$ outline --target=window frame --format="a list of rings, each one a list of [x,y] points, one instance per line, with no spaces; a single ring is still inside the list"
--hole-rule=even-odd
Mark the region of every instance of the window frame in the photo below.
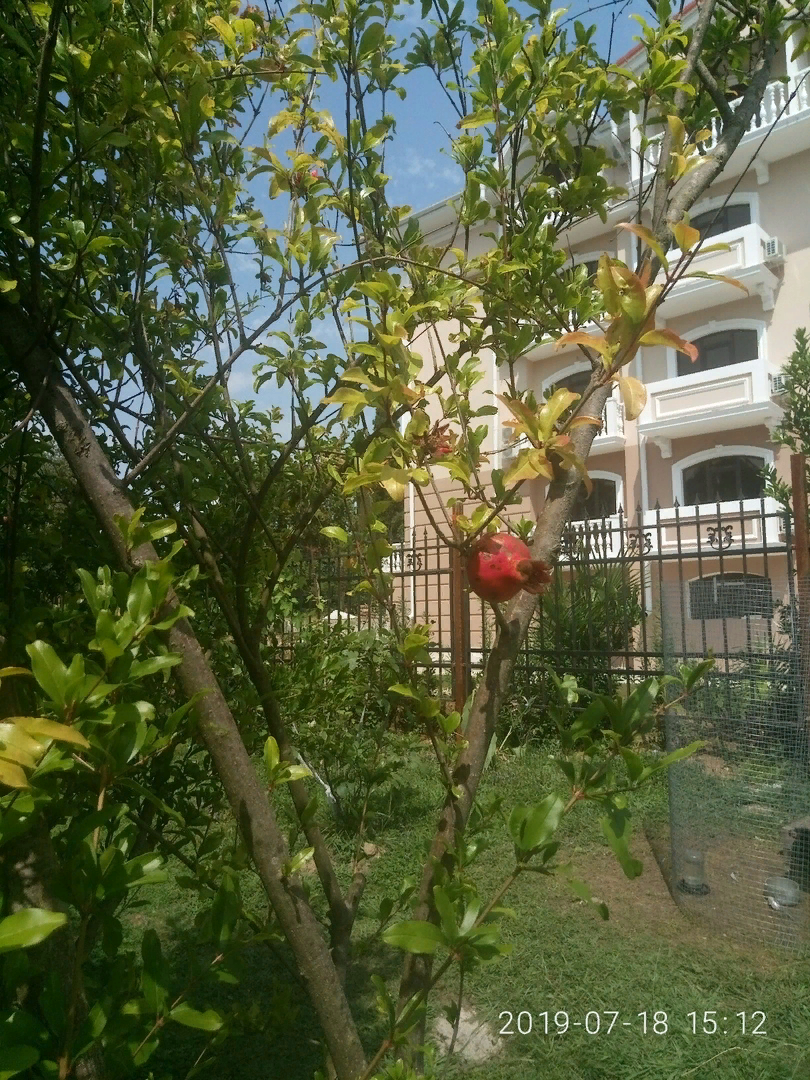
[[[673,499],[677,500],[679,507],[690,510],[695,504],[687,506],[684,495],[683,472],[692,466],[721,457],[756,457],[761,458],[764,466],[774,464],[774,452],[764,447],[749,445],[716,445],[716,446],[688,456],[680,460],[672,466],[672,479]],[[740,500],[733,500],[719,504],[730,509],[739,508]],[[759,504],[761,497],[743,500],[743,506]],[[696,504],[700,506],[717,507],[717,502]]]
[[[705,208],[690,216],[690,225],[700,231],[700,227],[694,222],[699,218],[704,217],[713,218],[718,212],[727,213],[734,209],[745,207],[748,212],[748,221],[741,225],[736,225],[722,229],[705,237],[706,240],[713,239],[726,233],[735,231],[753,224],[752,204],[749,200],[740,198],[727,203],[723,202],[720,206]]]
[[[616,502],[617,511],[614,514],[608,515],[604,518],[588,518],[587,520],[591,522],[614,519],[618,519],[618,508],[621,507],[625,519],[627,519],[627,508],[624,501],[624,479],[621,474],[605,470],[589,470],[589,476],[595,480],[606,480],[611,481],[615,484]],[[586,519],[575,519],[571,518],[568,523],[573,526],[584,523]]]
[[[726,621],[742,619],[759,618],[773,619],[777,602],[774,598],[773,583],[771,578],[763,574],[753,574],[748,572],[732,571],[723,573],[719,571],[715,573],[688,579],[686,592],[687,604],[687,617],[691,620],[701,622],[720,620]],[[722,613],[722,600],[718,597],[717,586],[719,582],[729,585],[744,582],[767,582],[770,593],[770,604],[768,614],[764,610],[752,611],[748,610],[740,614]],[[698,585],[705,585],[709,582],[714,582],[714,603],[720,613],[708,615],[694,614],[695,598],[693,594],[693,588]],[[768,606],[762,603],[762,608]]]
[[[755,362],[768,364],[766,324],[764,320],[749,318],[734,319],[712,320],[693,329],[675,330],[691,342],[698,342],[701,338],[728,330],[753,330],[757,331],[758,354]],[[667,347],[667,378],[678,380],[697,378],[710,379],[718,372],[729,371],[740,365],[736,364],[705,370],[696,369],[682,375],[678,375],[678,354],[676,349]]]

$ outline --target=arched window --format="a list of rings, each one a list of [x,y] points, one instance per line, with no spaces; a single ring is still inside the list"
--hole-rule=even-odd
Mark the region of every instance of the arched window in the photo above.
[[[593,520],[611,516],[617,514],[619,503],[619,482],[616,478],[605,476],[596,476],[592,474],[591,479],[593,487],[590,495],[586,494],[585,486],[581,484],[571,515],[571,522]]]
[[[682,472],[683,497],[685,506],[721,502],[729,502],[762,497],[764,493],[764,482],[762,471],[765,461],[765,457],[750,455],[730,455],[712,457],[684,468]]]
[[[693,340],[698,349],[698,359],[693,363],[685,354],[677,353],[677,374],[680,376],[756,360],[759,355],[759,334],[755,328],[727,328]]]
[[[775,607],[770,579],[759,575],[742,573],[724,573],[700,578],[689,582],[689,614],[691,618],[700,620],[741,618],[751,616],[773,617]]]
[[[563,388],[575,393],[582,395],[586,390],[590,380],[591,374],[590,370],[586,368],[585,369],[577,370],[565,374],[551,385],[549,392],[552,394],[557,390]]]
[[[751,205],[747,202],[730,204],[706,211],[695,216],[690,221],[691,226],[699,231],[703,240],[722,233],[751,224]]]

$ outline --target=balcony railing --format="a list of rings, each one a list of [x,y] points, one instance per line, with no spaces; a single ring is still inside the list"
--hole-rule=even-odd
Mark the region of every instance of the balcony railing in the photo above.
[[[564,565],[582,560],[637,561],[642,563],[651,559],[668,559],[697,558],[709,562],[756,554],[765,547],[775,553],[785,548],[787,539],[784,512],[775,500],[768,497],[692,506],[674,506],[645,510],[637,509],[629,518],[621,512],[610,517],[569,522],[562,539],[560,560]]]
[[[803,114],[810,114],[810,73],[806,70],[790,76],[787,83],[773,81],[767,85],[761,105],[751,121],[741,143],[765,134],[775,122],[778,127]],[[660,141],[656,140],[650,143],[644,151],[644,180],[648,179],[658,164],[660,153]],[[708,125],[710,132],[708,139],[700,145],[702,152],[707,153],[717,145],[722,134],[723,122],[719,116],[715,116]],[[637,149],[633,149],[629,154],[631,177],[631,183],[637,183],[639,179],[640,163]],[[739,101],[731,101],[730,105],[733,110],[739,105]]]
[[[674,438],[773,423],[781,419],[782,411],[772,398],[772,378],[777,370],[759,358],[753,361],[704,371],[695,372],[647,384],[648,401],[639,419],[639,433],[652,438]]]
[[[602,427],[599,433],[595,437],[590,451],[591,455],[600,454],[622,449],[625,443],[624,414],[624,409],[620,400],[612,397],[606,401],[602,416]]]

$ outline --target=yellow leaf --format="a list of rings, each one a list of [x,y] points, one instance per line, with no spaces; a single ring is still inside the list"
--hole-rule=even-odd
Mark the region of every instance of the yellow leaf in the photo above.
[[[403,502],[406,491],[406,485],[400,481],[393,477],[389,477],[381,481],[382,485],[392,500],[396,502]]]
[[[636,378],[629,376],[624,376],[616,379],[620,389],[625,409],[626,418],[632,420],[637,419],[643,410],[647,402],[647,392],[645,386]]]
[[[694,271],[683,276],[685,277],[699,278],[722,281],[741,290],[749,296],[749,291],[747,287],[738,280],[722,274],[715,274],[702,271]]]
[[[663,248],[651,231],[645,227],[634,223],[620,223],[617,228],[624,229],[639,237],[654,253],[663,265],[664,269],[668,269],[668,264],[665,253]]]
[[[31,768],[43,752],[42,743],[25,732],[22,728],[10,722],[0,723],[0,756],[8,757]]]
[[[604,337],[598,337],[586,333],[582,331],[577,331],[562,335],[554,346],[556,350],[573,345],[582,345],[593,349],[601,355],[604,355],[607,349],[607,343]]]
[[[686,341],[673,331],[669,329],[650,330],[640,338],[640,345],[662,345],[671,347],[689,356],[692,362],[696,362],[698,355],[698,350],[695,345]]]
[[[591,425],[601,427],[602,422],[601,418],[585,414],[574,417],[569,424],[570,429]]]
[[[531,449],[522,451],[516,460],[505,474],[503,478],[504,484],[508,489],[525,480],[532,479],[542,475],[549,480],[553,479],[553,467],[542,450]]]
[[[672,226],[672,232],[679,249],[683,252],[690,252],[700,240],[700,235],[699,231],[691,226],[687,222],[684,221]]]
[[[75,728],[41,717],[34,717],[22,716],[9,718],[9,722],[15,724],[30,734],[36,737],[48,738],[75,744],[89,749],[91,743]]]
[[[8,787],[17,788],[24,788],[28,786],[27,778],[23,770],[18,765],[0,759],[0,783]]]
[[[605,306],[605,310],[611,315],[618,315],[621,310],[619,293],[611,272],[611,262],[608,254],[604,253],[600,257],[596,277],[596,285],[602,296]]]
[[[646,315],[647,307],[646,291],[643,284],[637,275],[626,267],[613,265],[610,270],[619,291],[619,301],[621,309],[634,324],[642,322]]]
[[[686,141],[686,130],[682,120],[677,115],[669,115],[667,119],[675,150],[682,151]]]

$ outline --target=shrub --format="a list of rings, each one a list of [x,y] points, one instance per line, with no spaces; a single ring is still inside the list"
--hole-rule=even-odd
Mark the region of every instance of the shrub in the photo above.
[[[594,692],[613,693],[619,680],[612,666],[613,658],[631,650],[634,630],[643,617],[639,579],[621,564],[591,563],[584,560],[574,564],[568,578],[558,572],[552,585],[539,601],[516,672],[514,683],[516,693],[502,717],[499,732],[500,738],[515,741],[543,740],[556,734],[556,726],[549,713],[549,704],[558,700],[549,667],[562,675],[573,674],[580,687]]]
[[[400,767],[411,736],[402,730],[401,708],[386,689],[394,683],[406,681],[408,677],[393,634],[385,629],[356,631],[350,627],[323,622],[301,628],[288,661],[277,664],[274,674],[275,689],[284,707],[300,753],[322,787],[338,824],[354,830],[373,809],[373,793]]]

